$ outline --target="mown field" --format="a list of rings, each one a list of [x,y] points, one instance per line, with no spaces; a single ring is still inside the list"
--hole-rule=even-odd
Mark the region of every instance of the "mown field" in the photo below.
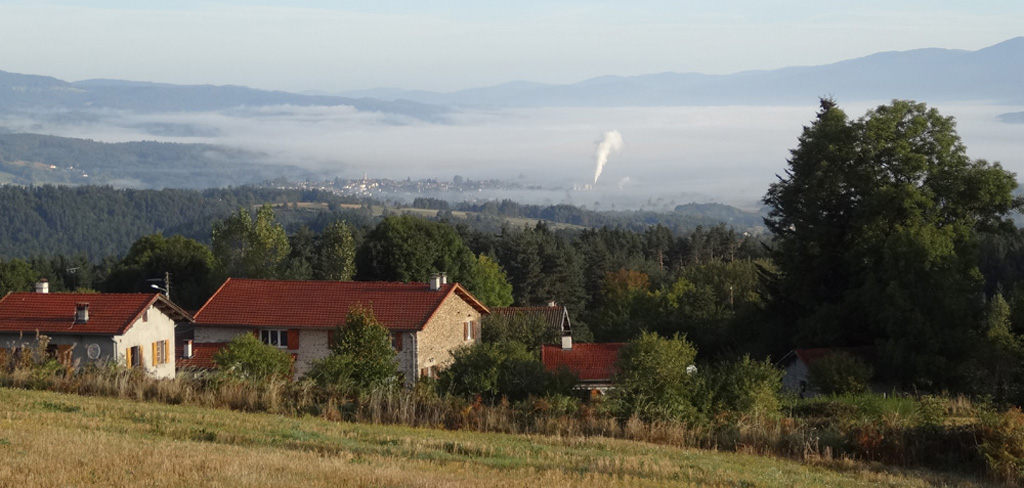
[[[522,436],[332,422],[316,418],[299,418],[0,388],[0,487],[99,486],[477,486],[632,486],[807,486],[988,486],[982,481],[921,471],[906,471],[853,462],[832,462],[815,465],[765,457],[674,448],[614,439]]]

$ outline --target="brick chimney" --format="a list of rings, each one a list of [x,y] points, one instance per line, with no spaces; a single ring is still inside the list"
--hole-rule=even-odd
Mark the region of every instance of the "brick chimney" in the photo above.
[[[86,323],[89,319],[89,304],[87,303],[81,302],[76,304],[75,323]]]

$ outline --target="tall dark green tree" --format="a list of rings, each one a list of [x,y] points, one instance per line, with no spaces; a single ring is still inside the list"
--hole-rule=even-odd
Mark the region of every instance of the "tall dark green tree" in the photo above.
[[[170,273],[171,281],[171,300],[187,309],[194,310],[199,308],[220,284],[214,276],[214,259],[209,247],[194,240],[178,235],[167,238],[160,234],[152,234],[143,237],[136,241],[122,260],[116,264],[101,286],[104,292],[152,292],[151,284],[165,285],[159,281],[164,278],[166,273]]]
[[[22,292],[33,291],[33,285],[40,277],[27,262],[16,258],[6,261],[0,259],[0,297],[10,292]]]
[[[827,346],[879,345],[888,372],[903,382],[926,386],[952,386],[964,380],[948,364],[964,357],[984,329],[984,309],[980,299],[982,283],[975,256],[979,231],[1010,228],[1007,213],[1021,204],[1011,195],[1016,183],[1014,175],[985,160],[971,160],[955,129],[955,121],[920,103],[898,100],[875,109],[853,122],[830,100],[823,100],[816,120],[803,130],[784,175],[770,187],[763,201],[772,208],[765,223],[776,236],[774,257],[779,270],[770,311],[777,324],[793,324],[797,344]]]
[[[425,282],[432,273],[446,272],[450,281],[463,282],[472,291],[471,277],[477,259],[453,226],[443,223],[434,222],[411,216],[392,216],[384,219],[367,235],[356,257],[358,279],[409,282]]]

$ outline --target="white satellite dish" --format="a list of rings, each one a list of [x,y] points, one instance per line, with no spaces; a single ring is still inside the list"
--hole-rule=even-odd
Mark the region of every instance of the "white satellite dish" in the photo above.
[[[97,360],[100,356],[100,347],[96,344],[89,344],[86,349],[87,357],[91,360]]]

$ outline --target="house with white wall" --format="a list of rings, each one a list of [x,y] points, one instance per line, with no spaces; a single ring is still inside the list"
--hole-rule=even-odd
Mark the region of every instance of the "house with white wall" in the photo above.
[[[138,368],[157,378],[173,378],[175,374],[175,323],[191,322],[191,316],[160,294],[49,293],[44,281],[37,285],[37,293],[10,293],[0,299],[0,364],[29,349],[36,350],[40,335],[48,338],[47,351],[68,367],[76,367],[82,364],[115,361],[131,368]]]
[[[292,354],[296,378],[309,371],[313,362],[329,355],[335,329],[344,323],[352,307],[367,307],[390,332],[400,370],[409,384],[421,376],[434,376],[452,360],[451,350],[480,341],[480,318],[490,311],[459,284],[448,283],[440,274],[427,283],[304,281],[228,279],[195,315],[192,352],[193,358],[182,363],[191,367],[213,367],[212,355],[239,334],[254,334],[267,344],[280,348]]]

